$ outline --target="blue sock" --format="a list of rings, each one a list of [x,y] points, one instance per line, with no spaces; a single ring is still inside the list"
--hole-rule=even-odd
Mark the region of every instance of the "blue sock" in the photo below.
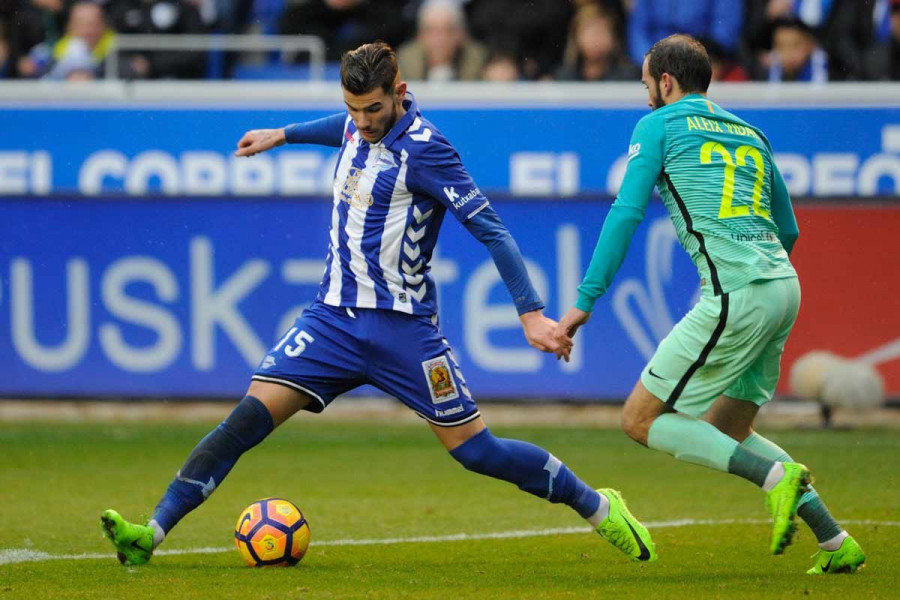
[[[188,513],[200,505],[224,479],[242,454],[262,441],[275,428],[268,409],[256,398],[246,395],[225,420],[199,442],[177,474],[157,506],[153,518],[166,534]]]
[[[563,503],[573,508],[582,518],[589,518],[599,509],[600,495],[588,486],[560,461],[545,450],[532,444],[516,440],[496,438],[487,428],[480,432],[449,453],[468,470],[513,483],[522,490],[555,503]]]

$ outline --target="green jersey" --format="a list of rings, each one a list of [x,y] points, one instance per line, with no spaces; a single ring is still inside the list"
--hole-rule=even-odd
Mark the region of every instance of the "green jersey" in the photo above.
[[[680,241],[699,270],[702,294],[719,296],[741,288],[754,281],[797,276],[788,256],[798,232],[785,183],[774,161],[771,148],[762,132],[698,94],[692,94],[652,112],[640,120],[635,128],[630,145],[626,173],[617,198],[606,220],[588,271],[579,289],[578,309],[590,311],[598,297],[605,293],[623,259],[635,229],[642,219],[655,184],[670,215]]]

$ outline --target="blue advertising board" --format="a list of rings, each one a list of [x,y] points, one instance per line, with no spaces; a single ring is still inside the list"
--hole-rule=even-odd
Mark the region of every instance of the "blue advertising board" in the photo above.
[[[235,159],[232,152],[244,130],[275,127],[328,115],[328,110],[307,108],[299,107],[162,108],[158,106],[0,107],[0,195],[47,195],[56,193],[197,196],[247,195],[290,196],[330,193],[335,151],[317,146],[289,146],[249,159]],[[565,107],[430,108],[425,104],[422,112],[454,143],[481,189],[518,195],[566,196],[581,193],[615,194],[624,172],[625,158],[632,129],[648,109]],[[900,191],[900,108],[798,107],[737,108],[736,113],[768,134],[791,193],[798,196],[856,196],[895,195]]]
[[[243,394],[253,369],[305,305],[313,301],[324,267],[331,203],[328,199],[295,200],[268,198],[49,199],[9,198],[0,201],[0,396],[101,396],[232,397]],[[567,364],[530,348],[524,339],[514,307],[486,250],[452,219],[445,222],[431,268],[438,285],[441,323],[475,395],[484,398],[612,399],[626,396],[654,347],[697,297],[699,283],[695,269],[678,243],[664,206],[654,201],[609,294],[599,301],[590,323],[579,332],[573,360]],[[562,202],[533,198],[498,201],[498,209],[521,247],[536,286],[547,305],[546,314],[556,317],[572,305],[610,203],[602,200]]]

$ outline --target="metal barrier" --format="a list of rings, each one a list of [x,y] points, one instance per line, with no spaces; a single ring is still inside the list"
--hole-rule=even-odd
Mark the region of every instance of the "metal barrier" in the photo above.
[[[138,50],[161,51],[252,51],[308,52],[310,56],[310,79],[317,81],[323,79],[325,64],[325,44],[321,38],[314,36],[274,36],[252,35],[178,35],[120,34],[115,37],[113,45],[107,60],[106,80],[114,80],[119,78],[120,52]]]

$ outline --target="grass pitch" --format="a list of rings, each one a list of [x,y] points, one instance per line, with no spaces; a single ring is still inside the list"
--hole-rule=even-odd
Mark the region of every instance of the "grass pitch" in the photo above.
[[[616,430],[496,427],[494,433],[539,443],[563,460],[591,485],[620,488],[636,516],[649,523],[661,558],[656,564],[635,565],[592,532],[546,532],[585,525],[570,509],[533,498],[507,484],[466,472],[447,455],[423,425],[324,423],[306,414],[275,432],[268,440],[245,456],[211,499],[176,527],[162,549],[186,553],[157,555],[147,567],[120,567],[99,530],[99,515],[104,508],[116,508],[129,519],[145,518],[194,444],[214,425],[0,423],[0,598],[251,598],[255,600],[297,598],[731,598],[900,598],[900,468],[900,437],[892,430],[774,433],[770,437],[812,468],[825,501],[867,551],[868,567],[855,576],[806,576],[816,541],[805,526],[784,557],[767,555],[769,529],[761,492],[742,480],[681,463],[632,443]],[[313,544],[301,565],[288,569],[251,569],[244,566],[232,542],[233,525],[242,507],[265,496],[283,496],[299,505],[311,524]],[[481,535],[526,530],[534,536],[499,539],[442,539],[457,534]],[[377,540],[422,538],[437,537],[441,541],[398,541],[376,545]]]

